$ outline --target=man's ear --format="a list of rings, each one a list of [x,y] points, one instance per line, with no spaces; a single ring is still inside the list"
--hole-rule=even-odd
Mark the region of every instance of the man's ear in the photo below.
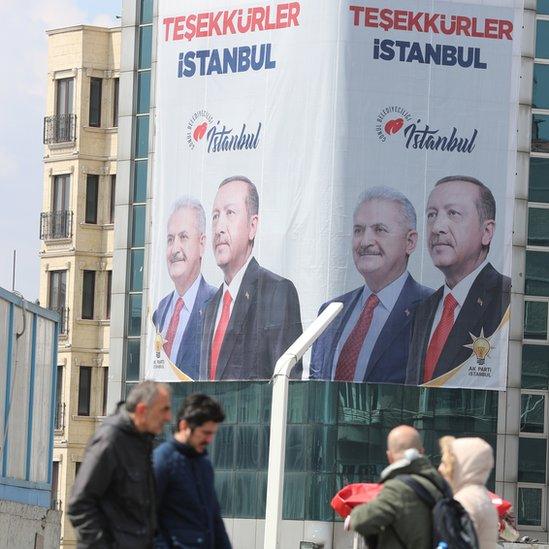
[[[482,232],[482,246],[489,246],[494,235],[495,229],[495,220],[487,220],[483,222]]]
[[[136,404],[136,405],[134,414],[141,417],[142,416],[146,413],[147,409],[147,405],[143,402],[140,402]]]
[[[181,419],[178,424],[177,429],[179,431],[185,431],[188,427],[188,423],[185,419]]]

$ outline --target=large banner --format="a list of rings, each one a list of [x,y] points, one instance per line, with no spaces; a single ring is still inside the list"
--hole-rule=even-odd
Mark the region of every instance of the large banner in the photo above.
[[[304,0],[291,2],[232,0],[160,0],[157,30],[154,163],[152,191],[146,376],[165,381],[270,379],[277,359],[330,301],[343,302],[343,310],[292,373],[297,378],[493,389],[505,389],[508,339],[521,18],[522,0],[489,0],[483,3],[421,0]]]

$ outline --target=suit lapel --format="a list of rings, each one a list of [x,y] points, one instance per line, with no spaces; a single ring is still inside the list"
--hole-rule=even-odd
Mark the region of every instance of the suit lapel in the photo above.
[[[256,302],[257,286],[259,271],[259,265],[256,260],[252,258],[243,277],[237,296],[233,297],[234,301],[233,308],[227,329],[224,336],[218,360],[216,374],[216,379],[222,379],[223,373],[228,363],[238,335],[241,332],[252,301]]]
[[[432,328],[438,305],[444,294],[444,285],[437,290],[437,291],[418,307],[414,323],[414,329],[417,333],[418,348],[421,352],[419,359],[419,379],[421,383],[423,378],[424,365]]]
[[[206,289],[206,283],[201,275],[198,292],[186,327],[182,337],[177,356],[177,363],[182,365],[185,355],[188,355],[193,348],[200,345],[200,337],[201,335],[198,329],[203,313]]]
[[[366,380],[376,364],[381,358],[383,354],[389,347],[391,343],[400,333],[404,328],[410,324],[412,317],[412,313],[411,308],[416,304],[419,299],[419,293],[416,282],[409,274],[407,279],[391,312],[377,339],[372,351],[365,375]]]
[[[201,367],[200,378],[202,380],[209,380],[209,376],[211,349],[215,326],[215,322],[218,308],[223,292],[223,284],[222,284],[204,311],[204,323],[201,354],[200,367]]]
[[[485,283],[485,268],[478,275],[471,287],[445,344],[433,376],[436,377],[456,367],[460,363],[459,354],[470,354],[471,351],[462,346],[472,342],[470,332],[479,337],[484,315],[496,293],[487,291]]]

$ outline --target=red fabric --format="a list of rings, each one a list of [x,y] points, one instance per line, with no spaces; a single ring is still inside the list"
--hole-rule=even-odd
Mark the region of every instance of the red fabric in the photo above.
[[[172,316],[166,335],[165,341],[163,345],[165,352],[168,357],[170,356],[173,344],[177,330],[181,311],[184,305],[183,298],[179,297],[176,302]]]
[[[351,484],[344,487],[334,496],[331,502],[332,508],[343,518],[347,517],[355,506],[372,501],[379,493],[382,489],[382,484],[372,483],[359,483],[355,484]]]
[[[375,294],[371,294],[368,298],[358,321],[345,342],[341,351],[338,362],[335,375],[335,380],[340,381],[353,381],[357,362],[362,346],[364,340],[370,327],[374,311],[379,302],[379,298]]]
[[[210,367],[210,380],[216,380],[216,374],[217,364],[221,347],[228,324],[230,316],[230,305],[232,301],[232,298],[228,290],[226,290],[223,297],[223,305],[219,323],[215,331],[212,344]]]
[[[512,506],[510,502],[491,492],[488,493],[493,504],[498,512],[498,515],[501,519],[509,511]]]
[[[454,323],[454,311],[458,303],[450,292],[444,299],[443,309],[441,318],[432,336],[428,346],[425,362],[424,377],[424,383],[431,380],[436,366],[441,354],[443,348]]]

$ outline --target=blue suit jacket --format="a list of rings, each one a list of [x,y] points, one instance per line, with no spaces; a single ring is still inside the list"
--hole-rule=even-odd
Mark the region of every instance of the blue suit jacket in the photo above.
[[[199,287],[194,305],[187,325],[183,334],[177,355],[176,366],[184,373],[196,381],[199,376],[200,352],[204,312],[206,305],[216,292],[216,288],[206,283],[201,275]],[[161,331],[164,325],[173,293],[170,293],[161,300],[156,311],[153,314],[152,319],[157,331]]]
[[[404,383],[405,378],[413,315],[413,311],[419,302],[431,295],[434,290],[421,285],[414,280],[409,274],[407,279],[391,313],[381,331],[373,348],[363,381],[381,383]],[[319,314],[331,302],[342,302],[344,306],[339,315],[313,345],[310,369],[310,378],[330,380],[332,376],[332,370],[336,348],[344,328],[363,290],[363,286],[324,304],[320,309]]]

